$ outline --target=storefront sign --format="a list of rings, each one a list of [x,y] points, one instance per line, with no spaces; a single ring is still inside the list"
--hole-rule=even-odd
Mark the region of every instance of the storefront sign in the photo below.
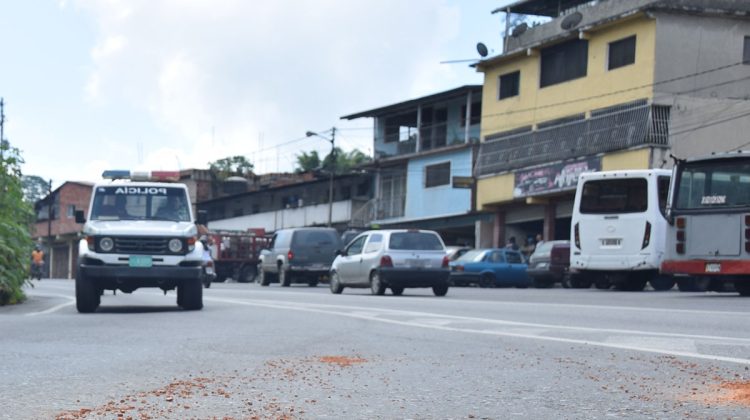
[[[514,197],[524,197],[575,189],[577,184],[578,178],[581,173],[588,172],[597,171],[601,169],[601,159],[598,157],[582,160],[565,162],[548,165],[528,170],[519,171],[515,173],[514,190]]]
[[[474,178],[467,176],[452,176],[452,188],[471,188],[474,184]]]

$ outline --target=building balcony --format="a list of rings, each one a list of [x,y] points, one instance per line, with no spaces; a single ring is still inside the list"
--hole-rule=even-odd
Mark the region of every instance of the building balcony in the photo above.
[[[475,171],[478,176],[495,174],[541,164],[577,158],[584,156],[629,149],[640,146],[654,146],[669,147],[669,135],[670,108],[666,106],[649,105],[644,100],[636,103],[619,105],[591,112],[588,118],[583,115],[568,117],[557,122],[538,124],[536,131],[530,128],[520,129],[488,136],[481,145]]]

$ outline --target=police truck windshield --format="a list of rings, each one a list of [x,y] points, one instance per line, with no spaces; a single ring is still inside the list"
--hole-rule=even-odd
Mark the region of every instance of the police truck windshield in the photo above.
[[[91,220],[141,220],[190,221],[190,214],[184,189],[178,188],[142,186],[105,186],[96,188],[91,214]]]
[[[726,160],[714,160],[691,163],[685,163],[677,176],[678,182],[673,201],[676,209],[691,210],[703,210],[717,208],[740,207],[750,207],[750,163],[746,160],[724,159]]]

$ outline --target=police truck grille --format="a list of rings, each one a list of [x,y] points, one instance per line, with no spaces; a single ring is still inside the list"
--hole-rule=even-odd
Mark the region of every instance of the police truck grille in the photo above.
[[[150,238],[128,237],[118,237],[114,239],[115,245],[114,253],[135,254],[139,254],[160,255],[169,254],[167,238]]]

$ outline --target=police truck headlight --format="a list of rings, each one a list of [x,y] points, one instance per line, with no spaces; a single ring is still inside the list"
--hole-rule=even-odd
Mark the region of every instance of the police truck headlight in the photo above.
[[[183,247],[183,243],[182,240],[178,239],[174,238],[176,239],[171,239],[168,244],[169,250],[173,253],[177,253],[181,251]]]
[[[108,237],[104,237],[99,240],[99,248],[104,252],[110,252],[112,251],[114,247],[114,243],[113,239]]]

